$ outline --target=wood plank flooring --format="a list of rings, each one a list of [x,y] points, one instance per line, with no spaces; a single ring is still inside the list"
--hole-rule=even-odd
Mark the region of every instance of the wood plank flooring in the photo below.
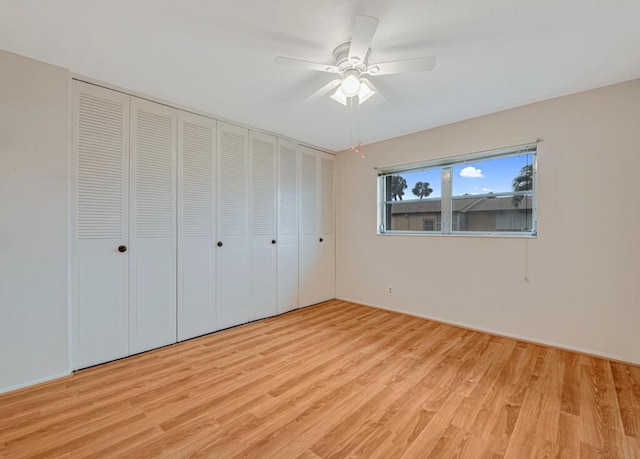
[[[499,337],[337,300],[78,372],[74,375],[0,396],[0,457],[211,457],[308,458],[353,457],[408,458],[431,457],[553,457],[572,458],[605,457],[640,458],[640,367],[633,366]]]

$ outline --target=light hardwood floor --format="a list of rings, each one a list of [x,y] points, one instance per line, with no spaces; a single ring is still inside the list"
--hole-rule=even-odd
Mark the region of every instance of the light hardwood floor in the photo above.
[[[331,302],[221,332],[90,369],[47,383],[0,396],[0,457],[108,457],[207,456],[214,457],[379,457],[383,458],[406,457],[638,457],[640,453],[640,368],[446,325],[435,322],[340,301]]]

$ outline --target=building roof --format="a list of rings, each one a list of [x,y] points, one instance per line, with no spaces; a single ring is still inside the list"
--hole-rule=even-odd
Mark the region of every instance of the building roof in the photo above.
[[[474,197],[453,199],[453,212],[473,212],[504,211],[513,210],[530,210],[532,207],[532,199],[526,197],[521,201],[517,207],[513,207],[512,197],[497,197],[493,198],[483,197],[479,198]],[[408,201],[399,201],[391,205],[391,213],[396,214],[419,213],[436,213],[441,211],[441,200],[410,200]]]

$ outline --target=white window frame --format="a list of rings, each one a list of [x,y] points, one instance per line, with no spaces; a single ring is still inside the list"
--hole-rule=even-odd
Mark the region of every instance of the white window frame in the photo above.
[[[378,169],[377,179],[378,193],[377,235],[403,235],[446,236],[462,237],[467,236],[536,238],[538,234],[537,201],[537,161],[538,153],[537,148],[539,141],[498,150],[486,151],[467,155],[457,156],[425,162],[383,167]],[[532,154],[532,191],[508,192],[473,195],[478,198],[524,195],[530,195],[532,199],[532,231],[452,231],[452,204],[454,199],[462,199],[458,196],[452,196],[452,167],[467,163],[522,155],[524,154]],[[425,231],[389,230],[385,228],[387,206],[392,203],[386,201],[386,176],[418,171],[427,169],[441,169],[441,231]],[[420,201],[418,200],[405,200],[404,202]]]

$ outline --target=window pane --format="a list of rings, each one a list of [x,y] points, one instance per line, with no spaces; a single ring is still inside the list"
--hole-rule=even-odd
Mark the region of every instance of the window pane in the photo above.
[[[401,173],[385,177],[386,202],[386,229],[401,231],[441,231],[441,168],[435,168],[426,170]]]
[[[461,196],[531,190],[532,184],[532,175],[533,153],[517,155],[485,160],[467,162],[453,166],[452,173],[452,196]]]
[[[396,200],[408,200],[441,197],[441,168],[420,171],[406,172],[396,174],[386,177],[386,183],[387,201]]]
[[[453,200],[452,231],[487,232],[532,232],[532,196],[482,197],[464,197]]]

